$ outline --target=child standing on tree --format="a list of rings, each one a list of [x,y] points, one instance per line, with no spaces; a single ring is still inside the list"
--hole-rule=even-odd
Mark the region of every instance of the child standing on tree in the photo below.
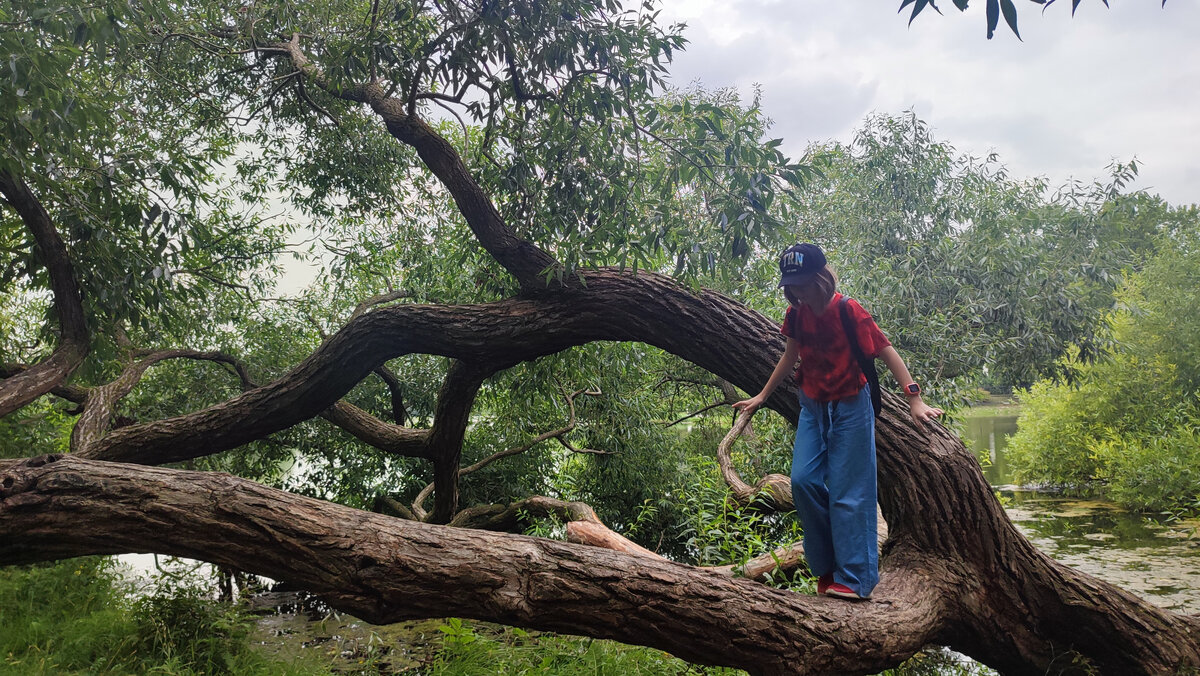
[[[944,413],[925,404],[901,357],[862,306],[836,292],[836,278],[819,246],[807,243],[792,246],[780,256],[781,287],[790,303],[781,332],[788,337],[784,353],[759,395],[732,405],[749,416],[755,413],[799,360],[800,410],[794,445],[791,477],[793,500],[803,526],[805,551],[810,571],[819,578],[818,593],[848,599],[868,599],[878,580],[876,465],[873,410],[867,379],[854,356],[845,326],[854,327],[859,351],[869,359],[881,358],[903,388],[913,420],[919,425]]]

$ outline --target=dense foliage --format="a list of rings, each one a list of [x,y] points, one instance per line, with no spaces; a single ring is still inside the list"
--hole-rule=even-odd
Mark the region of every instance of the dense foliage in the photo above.
[[[897,116],[871,115],[850,142],[812,146],[808,154],[823,173],[798,193],[796,238],[822,241],[845,290],[861,300],[903,354],[917,377],[932,383],[934,400],[954,408],[980,383],[1001,391],[1056,374],[1057,362],[1073,344],[1090,360],[1098,348],[1097,326],[1124,271],[1138,269],[1159,233],[1173,231],[1192,220],[1155,197],[1126,189],[1137,173],[1137,164],[1114,164],[1106,181],[1071,183],[1051,190],[1044,179],[1012,177],[996,156],[977,159],[936,138],[928,125],[909,113]]]
[[[1117,294],[1117,307],[1107,315],[1106,329],[1112,341],[1096,361],[1082,361],[1076,351],[1062,361],[1068,380],[1039,382],[1021,395],[1023,406],[1018,432],[1010,442],[1012,461],[1023,480],[1082,487],[1102,487],[1109,496],[1130,507],[1153,510],[1196,510],[1200,504],[1200,321],[1192,310],[1200,299],[1200,238],[1195,227],[1162,239],[1157,252],[1141,271],[1128,276]]]

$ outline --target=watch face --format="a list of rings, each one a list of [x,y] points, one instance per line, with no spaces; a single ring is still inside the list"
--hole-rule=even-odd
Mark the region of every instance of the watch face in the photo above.
[[[913,383],[908,385],[906,389],[909,394],[917,394],[920,392],[920,388],[918,384]]]

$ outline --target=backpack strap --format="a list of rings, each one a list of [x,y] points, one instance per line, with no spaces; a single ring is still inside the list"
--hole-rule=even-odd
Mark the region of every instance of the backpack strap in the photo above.
[[[875,417],[879,417],[882,411],[881,392],[878,376],[873,359],[868,359],[863,352],[859,343],[856,329],[849,313],[847,305],[850,298],[843,296],[838,303],[839,314],[849,345],[851,352],[867,380],[870,390],[870,395]]]

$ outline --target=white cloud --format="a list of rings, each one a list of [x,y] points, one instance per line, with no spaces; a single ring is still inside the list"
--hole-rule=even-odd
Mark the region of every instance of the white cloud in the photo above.
[[[1108,162],[1136,157],[1144,164],[1139,184],[1176,203],[1200,203],[1200,41],[1193,36],[1200,23],[1200,3],[1170,0],[1164,9],[1157,0],[1124,0],[1107,9],[1097,0],[1082,3],[1074,19],[1065,0],[1042,12],[1032,3],[1018,3],[1022,43],[1002,24],[993,40],[986,40],[982,1],[962,14],[946,1],[942,17],[928,9],[909,27],[907,10],[898,16],[899,1],[859,0],[664,0],[663,19],[687,21],[689,45],[671,67],[677,84],[698,80],[710,87],[735,86],[748,95],[754,83],[762,84],[764,109],[794,155],[810,142],[834,138],[846,140],[868,112],[898,113],[911,108],[934,127],[940,139],[978,156],[995,148],[1016,176],[1047,175],[1054,185],[1072,177],[1086,180],[1103,175]]]

